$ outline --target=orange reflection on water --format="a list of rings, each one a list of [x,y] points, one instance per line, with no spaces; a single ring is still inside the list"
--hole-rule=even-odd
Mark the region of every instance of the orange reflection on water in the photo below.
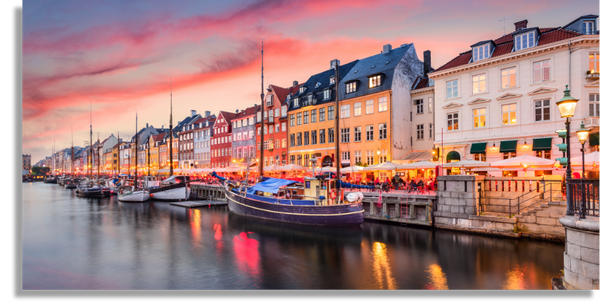
[[[503,289],[512,290],[522,290],[526,289],[526,286],[524,278],[524,269],[523,269],[518,265],[516,265],[513,269],[508,271],[506,275],[507,277],[506,281],[504,282]]]
[[[215,231],[215,235],[214,236],[215,240],[220,241],[222,237],[222,233],[221,226],[220,224],[214,224],[213,230]]]
[[[193,241],[194,240],[200,241],[201,237],[201,232],[200,234],[201,226],[201,211],[197,209],[189,209],[188,211],[190,219],[190,224]]]
[[[372,246],[373,265],[375,278],[379,288],[382,289],[396,289],[396,282],[392,275],[390,264],[387,255],[387,248],[385,244],[378,242],[374,242]]]
[[[429,283],[425,287],[425,289],[436,290],[448,290],[447,280],[446,275],[442,270],[440,266],[436,264],[432,264],[425,270],[428,274]]]
[[[241,232],[238,236],[233,237],[233,246],[235,254],[239,269],[251,275],[255,275],[259,273],[259,261],[260,257],[258,252],[258,248],[259,244],[257,240],[249,238],[245,232]],[[248,234],[252,234],[252,232],[248,232]]]

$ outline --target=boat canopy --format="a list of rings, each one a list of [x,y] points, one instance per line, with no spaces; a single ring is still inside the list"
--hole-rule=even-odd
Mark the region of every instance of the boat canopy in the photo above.
[[[297,183],[297,181],[284,179],[273,178],[269,178],[259,183],[248,189],[248,193],[254,193],[254,191],[258,191],[270,193],[276,193],[278,192],[280,187],[282,187]]]

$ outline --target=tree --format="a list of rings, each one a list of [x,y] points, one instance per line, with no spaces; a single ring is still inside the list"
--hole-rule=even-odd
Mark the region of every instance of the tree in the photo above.
[[[43,167],[36,166],[32,167],[32,174],[35,175],[44,175],[49,172],[50,172],[50,168],[48,167]]]

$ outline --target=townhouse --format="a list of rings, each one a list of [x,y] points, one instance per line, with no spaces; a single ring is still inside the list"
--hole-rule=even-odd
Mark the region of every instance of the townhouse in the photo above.
[[[255,128],[255,117],[260,110],[260,106],[256,105],[255,106],[247,108],[242,111],[237,113],[235,117],[231,119],[232,131],[232,140],[231,144],[232,148],[232,160],[236,163],[249,163],[251,159],[255,158],[255,147],[256,143]]]
[[[296,92],[288,100],[286,105],[289,125],[288,162],[307,167],[312,167],[311,158],[318,158],[317,166],[332,166],[335,158],[335,135],[334,126],[336,89],[335,69],[338,65],[338,76],[341,80],[359,60],[339,66],[339,60],[335,59],[330,61],[330,68],[318,74],[312,75],[305,83],[301,84]],[[294,87],[298,84],[294,83]]]
[[[195,132],[194,141],[194,152],[195,168],[205,168],[210,167],[211,162],[210,141],[213,134],[213,127],[216,120],[216,116],[210,114],[210,110],[205,112],[205,117],[197,121],[198,127]]]
[[[231,143],[232,139],[231,132],[232,131],[231,124],[231,119],[235,118],[235,113],[220,111],[214,124],[213,130],[214,130],[210,145],[211,153],[211,167],[216,168],[220,167],[223,168],[228,166],[231,162],[232,147]]]
[[[555,159],[563,156],[555,145],[563,142],[555,131],[565,128],[565,119],[561,118],[556,102],[564,97],[565,85],[569,85],[571,95],[579,100],[571,124],[571,146],[572,158],[580,155],[580,144],[575,133],[582,121],[591,132],[589,144],[585,151],[598,148],[598,46],[597,15],[585,15],[562,27],[544,28],[528,26],[528,20],[516,22],[514,31],[497,39],[480,41],[471,45],[471,49],[459,55],[428,75],[435,83],[435,87],[441,88],[435,96],[435,146],[442,148],[440,153],[446,163],[470,158],[490,162],[526,154],[549,159]],[[489,171],[490,175],[521,176],[526,173],[522,171]],[[552,168],[535,170],[535,176],[553,174]]]

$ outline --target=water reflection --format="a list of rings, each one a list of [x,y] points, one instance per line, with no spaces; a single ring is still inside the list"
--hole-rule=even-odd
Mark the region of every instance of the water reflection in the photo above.
[[[512,269],[506,272],[506,279],[503,286],[503,289],[512,290],[522,290],[527,289],[524,278],[524,270],[518,265],[517,265]]]
[[[446,274],[442,270],[440,266],[436,264],[432,264],[425,270],[428,274],[429,283],[425,287],[425,289],[436,290],[446,290],[450,288],[448,288]]]
[[[396,280],[392,277],[392,273],[388,257],[387,256],[387,249],[385,244],[378,242],[374,242],[372,246],[373,266],[375,278],[377,282],[379,289],[396,289]]]

